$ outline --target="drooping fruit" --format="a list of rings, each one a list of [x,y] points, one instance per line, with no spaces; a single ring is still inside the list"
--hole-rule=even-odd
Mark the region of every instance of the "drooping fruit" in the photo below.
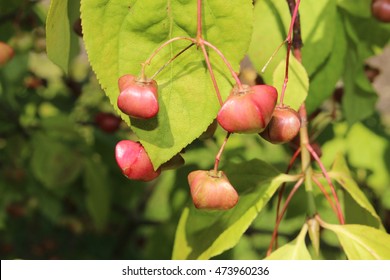
[[[111,113],[104,112],[100,112],[95,115],[95,122],[98,127],[103,131],[108,133],[112,133],[118,130],[122,121],[119,117]]]
[[[12,47],[5,43],[0,41],[0,66],[4,66],[7,62],[13,58],[14,54],[14,50]]]
[[[233,133],[260,133],[265,129],[271,118],[276,104],[278,94],[276,89],[274,87],[267,85],[256,85],[254,86],[242,85],[243,88],[234,87],[229,97],[224,103],[217,116],[218,123],[227,131]]]
[[[158,112],[159,108],[158,101],[158,88],[157,84],[155,80],[143,80],[132,75],[128,74],[119,78],[118,82],[118,86],[120,90],[120,94],[117,101],[118,108],[124,113],[132,117],[137,118],[146,119],[154,117]]]
[[[123,174],[129,179],[145,181],[150,181],[154,179],[159,176],[161,172],[160,168],[155,171],[153,167],[152,163],[143,146],[139,142],[135,142],[130,140],[123,140],[118,142],[115,149],[115,157],[118,165],[121,169]]]
[[[289,107],[285,106],[277,106],[274,111],[271,119],[268,125],[264,131],[259,135],[266,140],[274,144],[279,144],[289,142],[297,135],[300,129],[300,118],[297,112]]]
[[[371,8],[372,14],[376,19],[382,22],[390,22],[390,0],[373,0],[371,4]]]
[[[188,180],[190,188],[192,199],[194,204],[196,208],[200,209],[215,210],[227,210],[233,208],[237,204],[239,197],[236,191],[229,181],[225,174],[222,171],[216,172],[213,170],[209,171],[203,170],[192,171],[188,176]]]

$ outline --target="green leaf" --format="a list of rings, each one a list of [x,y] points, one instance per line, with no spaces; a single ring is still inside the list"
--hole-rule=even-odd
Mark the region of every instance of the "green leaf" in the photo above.
[[[346,145],[348,153],[348,160],[353,167],[369,171],[367,178],[367,183],[375,192],[379,196],[381,196],[385,190],[390,180],[389,167],[389,160],[388,153],[390,146],[389,136],[384,137],[376,133],[361,123],[358,123],[352,126],[346,138]]]
[[[178,225],[173,253],[173,259],[208,259],[221,253],[233,247],[239,242],[240,238],[270,199],[282,182],[297,179],[292,176],[281,174],[271,166],[259,160],[252,160],[238,164],[232,164],[225,169],[228,177],[233,186],[236,188],[240,196],[239,202],[233,209],[226,211],[206,211],[198,210],[193,206],[184,209]]]
[[[351,125],[370,116],[374,113],[376,104],[378,97],[371,85],[364,74],[362,57],[360,59],[357,52],[352,45],[348,45],[349,50],[347,54],[346,61],[345,73],[343,78],[344,82],[344,91],[342,107],[347,122]]]
[[[372,0],[337,0],[337,5],[355,16],[361,17],[365,17],[367,18],[372,16],[371,11],[371,4]]]
[[[308,225],[305,223],[296,239],[286,244],[279,248],[265,259],[268,260],[312,260],[311,256],[307,248],[305,243],[305,239],[308,229]]]
[[[73,30],[73,24],[79,17],[80,2],[72,0],[51,0],[50,7],[48,14],[46,24],[46,40],[48,57],[66,73],[68,73],[71,60],[79,53],[79,39]]]
[[[127,73],[139,76],[142,63],[165,41],[177,36],[196,37],[196,1],[136,0],[82,0],[81,5],[84,39],[90,62],[102,86],[113,105],[137,135],[147,151],[155,167],[157,167],[171,158],[200,135],[215,118],[219,108],[219,104],[201,51],[194,46],[176,59],[156,77],[159,88],[159,99],[160,109],[156,118],[145,120],[130,119],[118,110],[116,103],[119,93],[117,82],[120,76]],[[219,0],[203,1],[203,36],[221,50],[238,73],[239,63],[246,53],[252,31],[252,1],[248,0],[229,1]],[[221,94],[225,98],[230,92],[233,81],[230,74],[218,55],[212,50],[208,50]],[[148,76],[152,75],[173,56],[189,44],[189,41],[176,41],[158,53],[146,70]]]
[[[71,146],[51,138],[43,133],[35,133],[33,140],[33,152],[31,160],[31,164],[32,170],[37,179],[46,187],[50,189],[66,186],[75,180],[81,172],[83,165],[83,161],[80,155],[79,151],[73,149]]]
[[[333,50],[324,62],[310,77],[310,87],[308,96],[305,102],[308,113],[312,112],[320,106],[327,98],[331,96],[334,91],[336,84],[341,78],[344,71],[345,63],[344,63],[347,50],[347,42],[345,36],[346,36],[340,13],[336,14],[335,21],[336,28],[334,37]]]
[[[381,224],[381,219],[377,214],[374,208],[370,202],[353,179],[350,174],[348,167],[343,157],[340,154],[335,160],[331,170],[329,173],[329,176],[334,179],[347,191],[350,196],[357,204],[357,205],[350,204],[345,206],[351,206],[355,208],[355,212],[351,212],[352,209],[345,209],[346,215],[347,220],[349,223],[356,222],[356,218],[360,223],[364,222],[368,225],[373,226],[377,228],[383,228]],[[357,213],[360,213],[360,215],[356,216]],[[349,215],[346,214],[352,213]]]
[[[85,165],[84,182],[87,191],[86,202],[87,208],[92,218],[97,229],[100,230],[104,229],[107,223],[109,215],[110,209],[110,187],[108,175],[106,167],[101,161],[95,158],[93,158],[86,161]]]
[[[172,213],[171,198],[171,193],[174,186],[176,175],[175,171],[165,171],[160,175],[159,182],[159,187],[155,188],[150,198],[148,199],[145,210],[145,219],[152,221],[166,221],[170,218]]]
[[[324,228],[334,232],[337,236],[349,260],[379,260],[383,259],[388,260],[390,259],[390,235],[380,230],[370,227],[362,225],[334,225],[321,222],[321,224]]]
[[[304,65],[308,74],[311,75],[322,65],[333,49],[336,29],[336,0],[327,1],[323,0],[318,1],[301,1],[299,10],[302,29],[302,38],[304,46],[302,50],[303,65]],[[282,0],[266,0],[262,1],[256,1],[254,12],[254,30],[250,47],[248,53],[251,60],[259,72],[277,48],[286,38],[291,19],[289,9],[286,1]],[[281,60],[285,60],[286,54],[286,47],[280,49],[278,53],[268,66],[263,76],[267,83],[272,83],[272,74]]]
[[[290,56],[289,69],[289,73],[288,82],[284,97],[283,103],[287,105],[296,110],[298,110],[301,105],[305,100],[307,96],[309,88],[309,80],[305,69],[302,64],[297,61],[295,57]],[[279,100],[282,87],[284,82],[285,72],[285,61],[281,61],[278,66],[277,66],[273,75],[273,86],[279,90]]]

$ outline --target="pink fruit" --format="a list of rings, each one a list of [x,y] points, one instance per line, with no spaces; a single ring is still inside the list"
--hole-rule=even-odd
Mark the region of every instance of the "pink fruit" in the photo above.
[[[247,85],[243,85],[243,90],[239,90],[238,87],[234,87],[229,97],[224,103],[217,116],[218,123],[227,131],[233,133],[260,133],[265,129],[272,116],[276,103],[278,94],[276,89],[274,87],[267,85],[256,85],[251,87]]]
[[[221,171],[215,173],[212,169],[211,171],[201,170],[191,172],[188,176],[188,180],[190,187],[191,194],[193,202],[196,208],[200,209],[217,210],[225,210],[233,208],[237,204],[239,197],[236,191],[229,181],[225,174]]]
[[[14,55],[14,50],[12,47],[5,43],[0,41],[0,66],[1,66],[5,65],[8,61],[12,59]]]
[[[161,172],[160,168],[155,171],[153,167],[152,163],[143,146],[139,142],[135,142],[128,140],[123,140],[118,142],[115,149],[115,155],[118,166],[121,168],[123,174],[129,179],[145,181],[150,181],[154,179],[159,176]]]
[[[289,142],[297,135],[300,129],[300,118],[297,112],[289,107],[284,106],[284,107],[277,106],[274,111],[273,115],[268,125],[264,131],[259,135],[266,140],[274,144],[277,144]]]
[[[145,119],[151,118],[155,116],[158,112],[159,108],[158,101],[158,88],[157,84],[155,80],[142,80],[131,75],[127,74],[118,79],[118,85],[120,92],[117,102],[118,108],[124,113],[131,117]]]

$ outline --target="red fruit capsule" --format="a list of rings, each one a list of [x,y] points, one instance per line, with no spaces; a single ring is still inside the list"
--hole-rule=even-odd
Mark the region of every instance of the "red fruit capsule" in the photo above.
[[[243,85],[243,89],[241,91],[238,87],[234,87],[229,97],[224,103],[217,116],[218,123],[227,131],[233,133],[260,133],[265,129],[271,118],[277,101],[277,91],[274,87],[267,85],[256,85],[251,87],[247,85]]]
[[[262,137],[266,140],[274,144],[279,144],[289,142],[297,135],[300,129],[300,118],[297,112],[289,107],[281,107],[277,106],[275,109],[271,120],[266,128],[260,135]]]
[[[159,109],[158,100],[158,88],[157,84],[155,80],[142,80],[131,75],[128,74],[121,77],[118,81],[118,85],[120,92],[117,102],[118,108],[124,113],[130,116],[135,118],[146,119],[154,117],[158,113]]]
[[[227,210],[233,208],[237,204],[239,197],[236,191],[229,181],[225,174],[221,171],[215,173],[212,169],[211,171],[201,170],[191,172],[188,176],[188,180],[190,187],[191,194],[193,202],[196,208],[200,209],[215,210]]]
[[[154,179],[159,176],[161,172],[160,168],[155,171],[153,167],[152,163],[143,146],[138,142],[127,140],[123,140],[118,142],[115,149],[115,157],[118,165],[121,169],[123,174],[129,179],[145,181],[150,181]]]

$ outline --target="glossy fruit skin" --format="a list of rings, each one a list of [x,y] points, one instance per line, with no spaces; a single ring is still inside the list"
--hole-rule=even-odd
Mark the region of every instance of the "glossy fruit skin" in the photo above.
[[[95,115],[95,122],[98,127],[103,131],[108,133],[112,133],[118,130],[121,124],[122,120],[117,116],[111,113],[104,112],[100,112]]]
[[[0,66],[4,66],[6,64],[13,58],[14,54],[14,50],[12,47],[5,43],[0,41]]]
[[[371,4],[371,10],[372,14],[378,21],[385,22],[385,23],[390,22],[390,0],[373,0]]]
[[[300,122],[300,118],[297,112],[289,107],[285,106],[277,106],[274,111],[271,120],[266,129],[259,135],[264,139],[274,144],[278,144],[290,142],[299,132],[301,123]]]
[[[154,179],[159,176],[161,172],[160,168],[155,171],[153,167],[152,163],[143,146],[139,142],[135,142],[130,140],[123,140],[118,142],[115,149],[115,157],[118,165],[126,177],[133,180],[150,181]]]
[[[215,173],[212,169],[211,171],[203,170],[192,171],[188,176],[188,182],[190,186],[190,189],[193,202],[196,208],[200,209],[211,210],[227,210],[233,208],[237,204],[239,197],[236,191],[229,181],[225,174],[221,171]]]
[[[267,85],[257,85],[253,86],[243,85],[243,90],[241,91],[236,87],[234,87],[230,95],[221,107],[217,117],[218,123],[227,131],[233,133],[260,133],[265,129],[271,118],[276,104],[278,95],[277,91],[274,87]]]
[[[147,119],[154,117],[158,113],[159,109],[158,100],[158,88],[157,84],[155,80],[146,80],[144,81],[129,74],[127,74],[118,79],[118,86],[120,90],[120,94],[117,101],[118,108],[124,113],[134,118]]]

